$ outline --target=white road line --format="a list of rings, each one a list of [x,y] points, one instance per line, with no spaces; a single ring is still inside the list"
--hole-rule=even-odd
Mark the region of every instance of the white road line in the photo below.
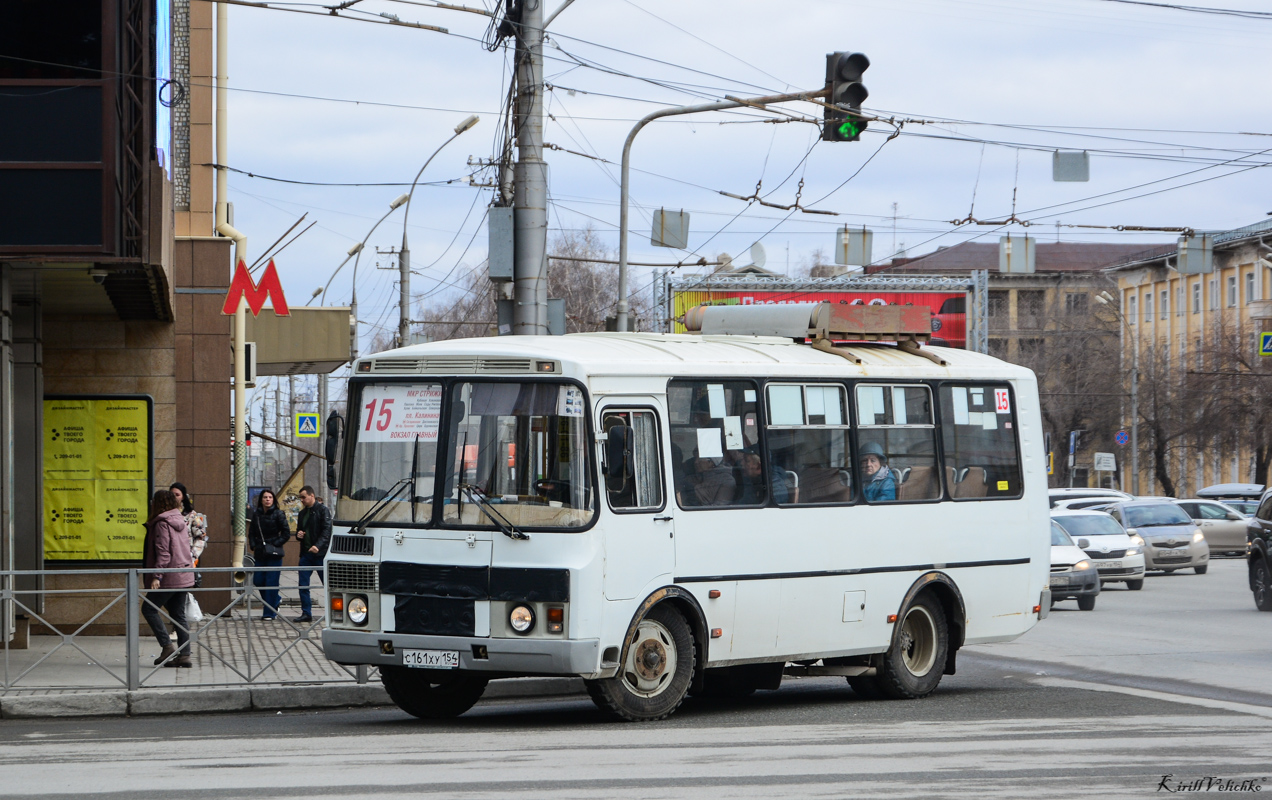
[[[1106,692],[1119,693],[1149,699],[1193,705],[1214,709],[1233,711],[1272,719],[1272,707],[1261,706],[1143,689],[1060,678],[1046,677],[1032,679],[1033,683],[1044,686]]]

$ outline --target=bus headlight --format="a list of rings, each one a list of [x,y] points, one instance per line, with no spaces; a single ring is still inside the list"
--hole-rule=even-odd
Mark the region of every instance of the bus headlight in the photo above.
[[[528,605],[517,605],[511,611],[509,615],[509,623],[513,630],[520,634],[524,634],[528,633],[533,629],[535,621],[533,610]]]
[[[346,611],[349,621],[355,625],[365,625],[368,618],[368,608],[366,599],[362,596],[355,596],[349,600]]]

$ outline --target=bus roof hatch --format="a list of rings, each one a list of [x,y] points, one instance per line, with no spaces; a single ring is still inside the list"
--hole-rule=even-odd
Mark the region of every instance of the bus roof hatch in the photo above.
[[[696,306],[685,312],[686,331],[703,334],[759,335],[779,336],[798,340],[920,342],[930,341],[931,335],[931,310],[926,306],[902,305],[852,305],[826,301],[814,304],[727,306]]]

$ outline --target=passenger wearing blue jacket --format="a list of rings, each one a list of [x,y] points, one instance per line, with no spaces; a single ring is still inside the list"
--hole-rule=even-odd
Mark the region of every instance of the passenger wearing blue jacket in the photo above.
[[[871,442],[863,445],[860,450],[860,464],[864,477],[863,493],[867,502],[896,501],[896,484],[891,471],[887,466],[887,460],[882,447],[877,443]]]

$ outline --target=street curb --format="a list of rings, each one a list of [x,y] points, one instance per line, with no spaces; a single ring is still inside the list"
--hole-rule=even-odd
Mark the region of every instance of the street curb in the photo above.
[[[275,686],[188,688],[159,688],[134,691],[95,691],[54,693],[0,698],[0,719],[26,719],[67,717],[146,716],[254,711],[291,711],[345,707],[372,707],[393,705],[381,683],[364,684],[326,684]],[[491,682],[484,693],[483,700],[547,697],[586,696],[583,679],[553,677],[500,679]]]

